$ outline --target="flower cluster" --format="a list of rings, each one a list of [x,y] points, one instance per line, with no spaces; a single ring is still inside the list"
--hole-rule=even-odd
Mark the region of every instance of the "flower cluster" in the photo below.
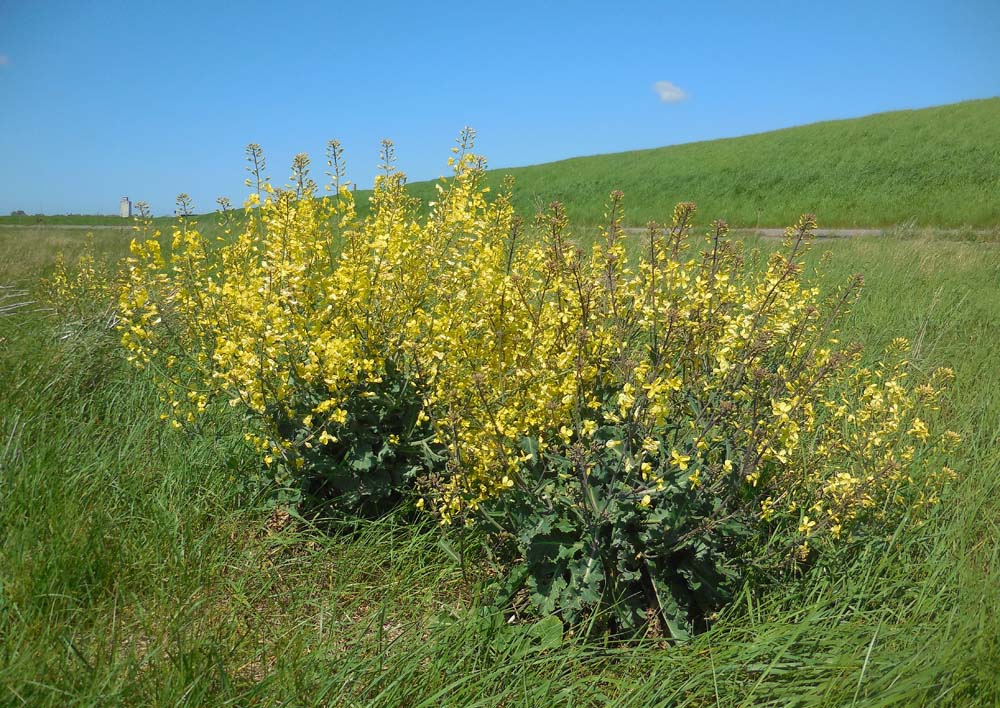
[[[93,234],[88,233],[81,253],[72,264],[68,263],[63,253],[57,253],[52,274],[40,282],[42,297],[63,321],[68,333],[90,326],[113,329],[115,322],[115,302],[122,286],[122,274],[113,272],[106,261],[96,257]]]

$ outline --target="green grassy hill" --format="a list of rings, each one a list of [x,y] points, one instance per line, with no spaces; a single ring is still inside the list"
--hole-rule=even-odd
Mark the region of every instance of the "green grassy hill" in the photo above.
[[[703,222],[723,217],[735,226],[783,226],[805,212],[816,212],[821,226],[888,226],[912,222],[918,226],[1000,228],[1000,101],[999,97],[915,110],[899,111],[846,120],[830,121],[747,136],[620,153],[582,157],[531,166],[490,170],[488,179],[497,187],[506,174],[516,177],[515,204],[522,214],[531,215],[555,200],[563,202],[575,224],[601,223],[609,193],[620,188],[626,195],[626,222],[633,226],[667,219],[678,201],[697,202]],[[0,217],[0,224],[121,224],[117,217]],[[433,181],[412,183],[412,192],[426,200],[434,196]],[[365,208],[367,192],[358,190],[359,207]]]
[[[822,226],[885,226],[914,221],[921,226],[1000,226],[1000,97],[937,107],[879,114],[854,119],[825,122],[736,138],[707,141],[646,150],[583,157],[519,168],[491,170],[491,181],[496,185],[506,173],[516,177],[516,204],[522,212],[531,213],[555,200],[562,201],[576,223],[601,222],[609,193],[616,188],[625,192],[628,223],[636,225],[667,218],[678,201],[696,201],[703,219],[724,218],[736,226],[778,226],[788,224],[804,212],[815,212]],[[415,183],[414,192],[425,197],[431,195],[431,183]]]

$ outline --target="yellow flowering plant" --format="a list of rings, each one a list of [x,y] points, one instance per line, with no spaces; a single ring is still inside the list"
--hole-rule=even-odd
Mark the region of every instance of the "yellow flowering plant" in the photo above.
[[[537,610],[627,635],[655,625],[677,639],[703,626],[750,571],[772,574],[802,569],[818,556],[893,527],[901,517],[933,506],[952,471],[940,465],[958,436],[931,430],[947,370],[916,377],[901,339],[873,364],[838,338],[837,323],[861,290],[859,278],[828,294],[809,282],[802,260],[816,222],[808,215],[788,230],[784,250],[758,265],[748,261],[720,221],[702,239],[693,234],[694,204],[679,204],[668,223],[635,235],[623,227],[623,195],[611,195],[607,224],[589,253],[579,245],[559,204],[528,225],[513,212],[508,186],[492,196],[466,130],[449,161],[452,171],[425,209],[409,195],[387,142],[367,217],[360,217],[344,176],[340,144],[330,143],[331,197],[317,196],[306,155],[296,156],[289,187],[270,185],[259,146],[248,147],[251,194],[220,240],[207,239],[186,214],[174,230],[165,254],[155,233],[134,242],[119,310],[122,341],[133,363],[152,370],[163,390],[167,418],[178,428],[193,423],[210,406],[222,401],[246,413],[254,428],[247,434],[279,482],[350,513],[379,513],[416,484],[422,506],[446,524],[467,524],[507,544],[517,561],[506,588],[511,597],[522,587]]]
[[[52,274],[40,281],[40,296],[61,321],[65,337],[85,329],[114,331],[116,324],[116,299],[122,285],[122,275],[114,271],[106,260],[98,258],[95,253],[93,233],[88,233],[85,238],[83,249],[73,263],[69,263],[62,252],[57,253]],[[139,208],[146,208],[143,202],[138,202]]]

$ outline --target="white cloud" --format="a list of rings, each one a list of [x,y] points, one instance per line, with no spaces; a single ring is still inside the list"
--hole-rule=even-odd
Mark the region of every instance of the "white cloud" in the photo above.
[[[688,97],[685,91],[670,81],[659,81],[654,83],[652,87],[654,91],[659,97],[662,102],[667,103],[676,103],[684,100]]]
[[[4,54],[0,54],[0,66],[6,66],[9,62],[9,58],[8,56]]]

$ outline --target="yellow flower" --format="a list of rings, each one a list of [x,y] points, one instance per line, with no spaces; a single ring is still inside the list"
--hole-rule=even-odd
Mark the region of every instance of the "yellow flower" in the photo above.
[[[322,430],[319,436],[319,442],[324,445],[328,444],[332,444],[338,442],[338,438],[332,435],[328,431]]]
[[[947,430],[942,434],[942,441],[947,449],[955,449],[962,441],[962,436],[955,431]]]
[[[671,456],[670,463],[678,468],[682,471],[688,470],[688,464],[692,457],[680,454],[676,449],[671,451]]]
[[[907,432],[923,442],[927,441],[929,437],[929,431],[927,425],[919,418],[914,418],[910,428]]]

